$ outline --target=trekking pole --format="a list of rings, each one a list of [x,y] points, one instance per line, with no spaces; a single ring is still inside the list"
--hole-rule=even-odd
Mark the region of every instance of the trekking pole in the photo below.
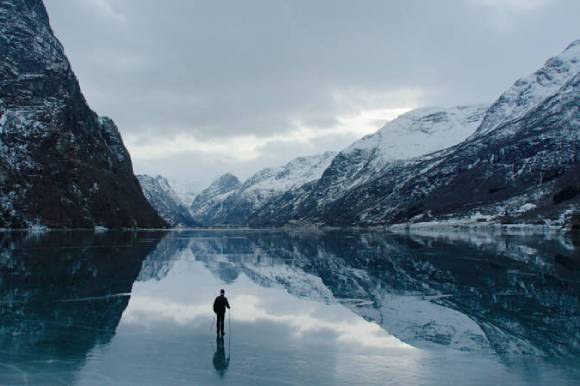
[[[228,361],[231,356],[231,339],[232,335],[231,326],[231,309],[230,312],[228,314],[228,324],[229,324],[228,328],[229,332],[228,349]]]

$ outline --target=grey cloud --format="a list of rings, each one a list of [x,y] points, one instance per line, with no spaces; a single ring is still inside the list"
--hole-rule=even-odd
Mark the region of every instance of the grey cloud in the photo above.
[[[234,1],[152,0],[45,0],[56,32],[63,42],[89,102],[99,113],[113,117],[124,135],[144,133],[161,138],[186,132],[200,139],[221,138],[236,135],[275,135],[293,130],[298,122],[328,128],[340,115],[367,108],[406,106],[410,103],[447,105],[490,101],[518,77],[532,71],[580,35],[580,3],[576,0],[534,1],[536,7],[525,7],[521,1],[434,1],[404,0],[396,1],[298,0],[294,1],[258,0]],[[422,90],[416,100],[406,100],[407,90]],[[365,100],[361,95],[388,96]]]

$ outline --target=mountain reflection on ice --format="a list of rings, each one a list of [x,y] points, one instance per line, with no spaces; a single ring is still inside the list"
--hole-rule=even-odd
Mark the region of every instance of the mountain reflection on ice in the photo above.
[[[1,233],[0,275],[0,384],[74,384],[75,375],[84,365],[88,354],[95,346],[108,344],[115,335],[115,330],[128,303],[132,286],[140,271],[143,261],[153,249],[156,242],[145,241],[142,236],[132,233],[95,234],[91,232],[70,232],[30,233]],[[157,233],[156,239],[163,236]],[[94,301],[81,301],[88,298]]]
[[[183,231],[166,233],[106,233],[52,232],[40,235],[6,234],[2,236],[1,274],[0,383],[61,384],[324,384],[448,384],[451,376],[456,384],[568,384],[580,381],[580,256],[574,240],[562,234],[420,233],[391,234],[382,232]],[[223,343],[216,340],[211,304],[219,289],[224,288],[232,306],[230,328]]]

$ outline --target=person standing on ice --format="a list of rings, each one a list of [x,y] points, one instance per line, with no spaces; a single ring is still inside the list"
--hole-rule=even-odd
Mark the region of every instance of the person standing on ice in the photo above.
[[[225,336],[224,327],[224,322],[225,318],[226,308],[229,309],[230,307],[228,300],[225,296],[225,289],[220,289],[220,295],[216,298],[214,302],[213,309],[216,314],[217,318],[217,334],[218,338]]]

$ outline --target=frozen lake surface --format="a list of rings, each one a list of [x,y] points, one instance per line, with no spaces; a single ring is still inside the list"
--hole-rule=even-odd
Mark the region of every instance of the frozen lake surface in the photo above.
[[[179,232],[93,232],[0,233],[0,384],[61,385],[530,385],[580,385],[580,242],[560,234],[510,235],[462,232],[411,234],[334,231],[323,232],[183,231]],[[233,308],[226,318],[226,336],[223,342],[216,340],[212,303],[220,288],[224,288]]]

